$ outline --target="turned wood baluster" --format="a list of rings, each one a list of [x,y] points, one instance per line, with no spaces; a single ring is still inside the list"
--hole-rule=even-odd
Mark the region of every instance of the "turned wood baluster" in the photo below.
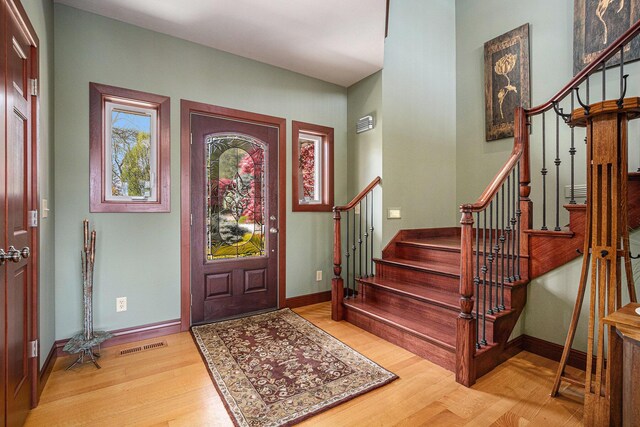
[[[334,239],[333,252],[334,276],[332,280],[332,320],[337,321],[341,321],[343,317],[344,280],[341,276],[342,271],[341,260],[342,256],[341,249],[341,215],[339,210],[334,208],[333,212],[334,226]]]
[[[474,222],[470,205],[462,205],[461,210],[462,214],[461,225],[461,236],[460,303],[461,311],[457,320],[456,353],[456,381],[468,387],[475,383],[475,364],[473,359],[475,350],[476,328],[476,320],[472,314],[474,303],[473,238],[474,230],[473,226]]]

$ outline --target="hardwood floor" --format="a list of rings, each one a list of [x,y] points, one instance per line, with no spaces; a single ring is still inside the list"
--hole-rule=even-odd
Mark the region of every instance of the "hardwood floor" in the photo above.
[[[582,389],[564,384],[559,398],[550,398],[549,393],[557,363],[526,352],[522,352],[483,377],[470,389],[457,384],[452,373],[409,352],[345,322],[330,321],[330,303],[322,303],[293,310],[400,377],[394,382],[311,418],[300,425],[307,426],[537,426],[568,426],[583,425]],[[58,360],[43,393],[39,407],[31,411],[26,426],[66,426],[87,425],[98,426],[153,425],[176,426],[233,426],[188,332],[142,342],[167,341],[168,347],[124,356],[117,355],[121,349],[135,346],[131,344],[112,347],[103,350],[100,371],[88,364],[70,371],[64,371],[70,362],[68,358]],[[571,374],[577,375],[581,372],[568,367]]]

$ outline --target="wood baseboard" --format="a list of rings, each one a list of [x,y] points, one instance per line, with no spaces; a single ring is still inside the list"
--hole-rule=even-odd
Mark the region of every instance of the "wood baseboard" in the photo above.
[[[507,346],[511,348],[514,347],[518,347],[522,350],[559,362],[563,352],[563,346],[539,338],[526,335],[521,335],[508,343]],[[571,349],[567,364],[578,369],[585,370],[586,366],[586,353],[581,351]]]
[[[329,301],[331,301],[331,291],[325,291],[312,294],[305,295],[289,298],[287,298],[285,302],[285,306],[291,308],[295,308],[314,304]]]
[[[102,347],[108,347],[157,337],[181,332],[181,319],[172,320],[154,323],[110,331],[114,336],[103,343]],[[54,345],[56,349],[56,355],[59,357],[69,355],[62,350],[69,339],[57,340]]]
[[[52,371],[58,356],[57,351],[56,343],[54,342],[48,354],[42,367],[39,372],[38,385],[38,396],[40,396]]]

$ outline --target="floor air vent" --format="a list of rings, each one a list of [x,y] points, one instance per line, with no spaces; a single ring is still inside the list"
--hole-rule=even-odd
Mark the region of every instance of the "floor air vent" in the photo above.
[[[124,356],[139,353],[144,351],[157,349],[169,346],[166,341],[162,341],[148,344],[142,346],[138,346],[124,349],[119,352],[119,356]]]

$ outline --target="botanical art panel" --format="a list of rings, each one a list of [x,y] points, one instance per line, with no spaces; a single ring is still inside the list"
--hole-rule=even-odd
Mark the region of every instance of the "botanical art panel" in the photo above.
[[[574,74],[576,74],[589,64],[605,49],[624,33],[634,23],[640,18],[639,8],[640,0],[575,0],[574,7]],[[624,55],[624,62],[640,59],[640,42],[637,38],[625,46]],[[618,53],[608,61],[607,66],[613,66],[620,63],[620,54]]]
[[[528,109],[530,102],[529,67],[529,24],[525,24],[484,44],[485,80],[485,98],[486,140],[490,141],[514,136],[514,111],[516,107],[521,106]]]

